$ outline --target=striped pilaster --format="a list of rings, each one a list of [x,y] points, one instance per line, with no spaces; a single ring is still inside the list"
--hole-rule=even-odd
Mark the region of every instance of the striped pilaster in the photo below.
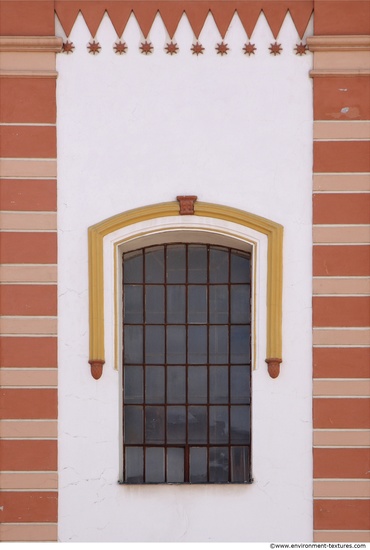
[[[370,38],[365,36],[317,36],[309,39],[310,50],[314,52],[314,65],[311,75],[314,79],[314,165],[313,188],[313,335],[314,391],[313,411],[314,433],[314,540],[323,542],[370,541],[370,482],[369,471],[370,421],[370,300],[369,296],[370,248],[370,51]]]
[[[0,424],[0,541],[57,541],[57,282],[56,273],[57,255],[56,210],[56,86],[55,53],[60,50],[62,40],[52,37],[0,37],[0,208],[0,250],[1,254],[0,277],[0,375],[1,399]]]

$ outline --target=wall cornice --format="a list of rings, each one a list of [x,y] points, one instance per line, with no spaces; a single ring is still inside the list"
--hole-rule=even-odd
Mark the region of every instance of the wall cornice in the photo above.
[[[0,51],[5,52],[51,52],[58,53],[62,51],[63,41],[61,38],[53,36],[46,37],[32,36],[0,36]]]

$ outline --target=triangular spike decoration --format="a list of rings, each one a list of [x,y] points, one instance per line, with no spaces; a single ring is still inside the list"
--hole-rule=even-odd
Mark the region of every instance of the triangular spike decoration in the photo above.
[[[210,2],[210,10],[212,14],[218,29],[222,38],[224,38],[230,25],[232,19],[236,10],[235,3],[233,2]]]
[[[62,1],[60,0],[56,0],[55,5],[55,10],[65,33],[67,37],[69,37],[80,10],[81,2],[77,1],[69,2]]]
[[[113,26],[116,32],[118,37],[121,37],[127,25],[129,19],[132,12],[132,6],[133,2],[117,2],[111,1],[106,3],[106,10]]]
[[[80,10],[93,37],[97,31],[106,10],[118,35],[121,36],[131,13],[133,11],[144,36],[147,37],[158,11],[160,12],[162,19],[171,38],[173,37],[183,13],[185,12],[197,40],[210,10],[223,39],[225,35],[236,10],[248,37],[251,36],[262,10],[276,40],[287,13],[289,11],[301,39],[307,27],[313,8],[313,0],[106,0],[55,0],[55,10],[66,35],[69,36],[78,14]]]
[[[276,39],[282,26],[288,11],[288,6],[290,2],[264,2],[263,9],[264,14],[275,39]]]
[[[202,29],[204,25],[209,12],[209,2],[196,2],[190,2],[184,3],[185,7],[185,11],[190,24],[196,38],[198,39]]]
[[[142,32],[144,37],[147,38],[149,34],[150,30],[152,26],[158,10],[158,3],[153,1],[141,1],[131,2],[132,8],[135,16]]]
[[[105,7],[106,2],[97,1],[93,3],[86,3],[81,11],[87,26],[90,32],[92,37],[95,37],[104,15],[106,9],[106,5]]]
[[[182,16],[184,12],[184,2],[158,2],[159,11],[164,24],[171,39],[173,38],[178,26]]]
[[[262,10],[263,2],[259,1],[240,1],[236,3],[237,11],[239,17],[246,32],[249,39],[253,33],[255,27]]]
[[[312,15],[313,11],[313,7],[312,2],[309,0],[295,4],[290,2],[289,11],[296,28],[300,38],[302,39],[306,30]]]

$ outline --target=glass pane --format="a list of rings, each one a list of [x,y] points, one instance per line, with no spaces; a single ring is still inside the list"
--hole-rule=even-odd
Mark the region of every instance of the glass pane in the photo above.
[[[124,260],[123,265],[123,279],[125,284],[130,283],[143,283],[143,255],[141,250],[124,254],[123,257]]]
[[[181,366],[177,367],[167,367],[167,403],[185,403],[186,399],[185,371],[185,367]]]
[[[157,286],[146,285],[145,290],[145,323],[164,323],[164,286],[156,285]]]
[[[224,403],[228,403],[228,366],[212,366],[209,371],[210,379],[210,403],[215,403],[219,404]]]
[[[145,326],[145,362],[148,364],[163,364],[165,360],[165,356],[164,331],[164,326]]]
[[[125,404],[131,403],[143,403],[143,366],[124,366],[124,398]]]
[[[189,468],[190,469],[189,476],[189,481],[192,483],[207,483],[207,449],[202,447],[190,447]]]
[[[186,331],[185,326],[167,326],[167,364],[184,364],[186,361]]]
[[[207,283],[207,247],[203,245],[189,245],[188,252],[188,283]]]
[[[164,407],[160,406],[147,406],[145,409],[145,435],[146,443],[164,443]]]
[[[188,443],[207,443],[207,407],[203,406],[188,406]]]
[[[184,444],[186,441],[186,410],[184,406],[167,406],[167,442],[174,444]]]
[[[250,482],[249,465],[249,447],[231,447],[231,482]]]
[[[231,323],[250,323],[250,289],[249,285],[231,285]]]
[[[168,448],[167,453],[167,482],[172,483],[180,483],[184,482],[184,448]]]
[[[230,399],[231,403],[250,403],[250,375],[249,366],[230,366]]]
[[[229,358],[228,351],[228,326],[215,325],[217,326],[209,326],[209,359],[210,363],[221,364],[228,363]]]
[[[231,326],[230,342],[231,354],[230,362],[239,364],[242,363],[250,363],[250,326]]]
[[[202,285],[192,286],[191,284],[188,288],[188,323],[207,323],[207,287]]]
[[[143,447],[126,447],[125,452],[125,481],[128,483],[143,483],[144,479],[143,472]]]
[[[202,364],[207,363],[207,326],[188,326],[188,363],[193,364]]]
[[[145,403],[165,403],[165,385],[164,366],[151,366],[145,368]]]
[[[214,324],[227,323],[229,319],[228,304],[228,287],[225,285],[218,286],[209,286],[209,300],[210,318],[209,322]]]
[[[227,283],[229,279],[229,252],[225,249],[211,247],[210,252],[210,283]]]
[[[167,323],[170,324],[185,323],[185,286],[175,285],[167,286]]]
[[[209,409],[209,415],[210,437],[210,443],[228,443],[228,406],[210,406]]]
[[[124,363],[143,364],[143,328],[140,326],[124,325]]]
[[[207,367],[199,366],[194,367],[188,366],[188,403],[190,404],[207,403]]]
[[[127,444],[138,444],[143,443],[143,407],[139,406],[124,406],[124,442]]]
[[[232,406],[230,409],[230,419],[231,443],[248,444],[250,443],[250,406]]]
[[[164,283],[164,246],[154,247],[146,250],[145,255],[145,283]]]
[[[245,254],[241,252],[233,251],[231,254],[231,283],[250,283],[250,258]]]
[[[186,281],[185,271],[186,265],[186,249],[185,245],[169,245],[167,248],[167,283],[185,283]]]
[[[228,447],[210,447],[209,470],[210,482],[217,483],[223,483],[228,481],[229,462],[228,457]]]
[[[165,480],[165,471],[164,448],[146,448],[145,475],[145,479],[146,483],[163,483]]]
[[[143,323],[143,286],[124,285],[124,323]]]

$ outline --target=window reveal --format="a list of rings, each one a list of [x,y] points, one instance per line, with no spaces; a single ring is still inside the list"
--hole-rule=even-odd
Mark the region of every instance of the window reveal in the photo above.
[[[201,244],[172,244],[145,248],[123,254],[123,407],[124,483],[250,483],[250,428],[251,406],[250,377],[251,373],[250,342],[251,325],[250,312],[251,281],[250,274],[250,254],[233,249]]]

